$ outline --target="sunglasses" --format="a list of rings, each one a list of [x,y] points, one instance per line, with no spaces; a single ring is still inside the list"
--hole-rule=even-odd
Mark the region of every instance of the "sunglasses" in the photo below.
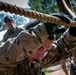
[[[11,22],[13,20],[8,19],[10,20],[6,20],[5,23]]]

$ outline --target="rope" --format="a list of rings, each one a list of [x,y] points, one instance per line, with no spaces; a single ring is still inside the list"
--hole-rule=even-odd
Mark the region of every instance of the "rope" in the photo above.
[[[68,6],[71,11],[73,10],[71,4],[70,5],[70,0],[56,0],[57,2],[58,7],[60,12],[64,12],[62,13],[66,14],[70,16],[71,19],[72,17],[72,16],[68,10],[67,9]],[[67,6],[66,7],[66,5],[67,5]]]
[[[76,21],[73,21],[69,24],[66,23],[57,17],[56,17],[49,15],[41,13],[36,11],[24,9],[25,8],[18,7],[14,5],[8,4],[4,2],[1,2],[0,0],[0,11],[5,10],[3,11],[8,12],[18,14],[22,16],[23,14],[26,18],[27,17],[40,20],[42,21],[51,22],[51,23],[56,24],[67,26],[71,26],[76,27],[76,24],[75,26],[76,22]]]

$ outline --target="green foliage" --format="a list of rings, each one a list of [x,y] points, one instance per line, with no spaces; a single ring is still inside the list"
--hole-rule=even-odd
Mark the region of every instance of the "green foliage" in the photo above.
[[[76,15],[76,0],[70,0],[70,4],[72,5],[73,11]]]
[[[39,11],[40,12],[48,14],[54,13],[59,11],[58,8],[56,0],[29,0],[28,2],[28,6],[29,5],[31,10]],[[69,0],[71,5],[72,5],[73,10],[76,14],[76,0]]]
[[[32,10],[33,10],[44,13],[49,14],[54,12],[58,12],[58,8],[56,3],[55,0],[29,0],[28,6],[29,5],[31,9]]]

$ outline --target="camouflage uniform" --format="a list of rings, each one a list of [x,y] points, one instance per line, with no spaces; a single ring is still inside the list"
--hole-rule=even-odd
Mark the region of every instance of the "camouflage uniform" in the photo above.
[[[49,49],[48,53],[44,59],[43,59],[41,63],[43,64],[43,67],[47,67],[54,63],[67,59],[71,54],[76,52],[76,37],[75,37],[71,35],[70,36],[69,29],[70,28],[68,28],[61,38],[55,42],[54,43],[50,49]],[[46,64],[46,62],[47,62],[47,63]]]
[[[42,23],[42,22],[36,26],[32,28],[27,31],[23,31],[17,35],[17,36],[13,41],[13,42],[10,40],[5,41],[7,42],[7,43],[5,43],[2,47],[1,45],[0,49],[2,52],[0,55],[1,70],[0,71],[1,73],[0,74],[7,75],[42,75],[45,73],[41,72],[41,68],[42,69],[40,65],[41,64],[44,64],[41,66],[45,67],[49,66],[53,63],[60,60],[60,59],[62,60],[64,55],[63,54],[62,58],[60,57],[65,51],[62,52],[60,49],[60,54],[58,53],[59,51],[54,51],[57,49],[52,48],[54,49],[52,53],[52,50],[49,50],[48,54],[46,56],[40,63],[38,62],[34,64],[30,64],[27,59],[28,56],[30,55],[41,46],[42,42],[50,35],[56,31],[56,25],[49,25],[52,23]],[[9,41],[10,46],[6,47],[6,50],[5,47]],[[55,52],[55,54],[51,54],[54,52]],[[67,55],[67,52],[66,53]],[[69,53],[68,54],[69,56]]]
[[[8,29],[4,35],[3,40],[3,42],[7,41],[7,39],[15,37],[23,30],[25,29],[18,27],[15,27],[9,31]]]
[[[41,67],[39,62],[38,62],[34,64],[30,64],[27,59],[27,57],[31,54],[38,48],[41,46],[41,42],[42,42],[49,36],[46,29],[45,25],[42,23],[40,23],[40,24],[33,28],[34,29],[29,30],[29,32],[27,31],[23,31],[17,35],[17,37],[13,41],[13,43],[11,39],[7,40],[5,44],[4,42],[4,45],[0,47],[1,52],[2,51],[0,55],[1,55],[0,58],[0,64],[1,62],[0,66],[1,66],[0,74],[5,75],[44,75],[44,74],[41,69],[43,68]]]

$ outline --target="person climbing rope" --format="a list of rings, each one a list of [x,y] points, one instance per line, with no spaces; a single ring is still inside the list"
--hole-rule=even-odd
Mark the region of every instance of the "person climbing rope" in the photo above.
[[[46,22],[42,22],[40,23],[37,25],[25,31],[21,31],[13,41],[10,40],[12,39],[7,40],[5,44],[4,42],[4,45],[0,47],[0,51],[3,51],[0,54],[1,58],[0,56],[0,61],[1,65],[0,63],[1,68],[0,73],[2,75],[26,75],[24,74],[31,75],[44,75],[44,73],[42,71],[42,66],[43,68],[49,66],[50,66],[52,62],[54,63],[60,60],[63,60],[63,58],[63,57],[60,57],[59,56],[64,53],[64,50],[62,54],[60,50],[60,54],[57,56],[55,55],[58,54],[57,50],[55,51],[51,49],[55,49],[53,47],[49,49],[49,44],[51,44],[51,42],[50,37],[56,34],[57,34],[58,28],[57,30],[57,25],[55,24],[50,23]],[[64,21],[70,23],[70,19],[69,18],[68,19],[66,15],[62,14],[57,14],[57,18],[58,17]],[[55,58],[59,57],[60,58],[62,58],[62,59],[57,59],[59,60],[54,59],[54,55],[55,56],[56,56]],[[7,44],[8,42],[9,46],[4,49],[4,48]],[[49,43],[45,45],[44,42],[47,43],[46,40],[47,41],[48,41]],[[56,52],[53,54],[51,53]],[[30,61],[33,60],[33,62]],[[55,13],[54,15],[56,16]],[[49,41],[47,40],[50,40],[50,41]]]

